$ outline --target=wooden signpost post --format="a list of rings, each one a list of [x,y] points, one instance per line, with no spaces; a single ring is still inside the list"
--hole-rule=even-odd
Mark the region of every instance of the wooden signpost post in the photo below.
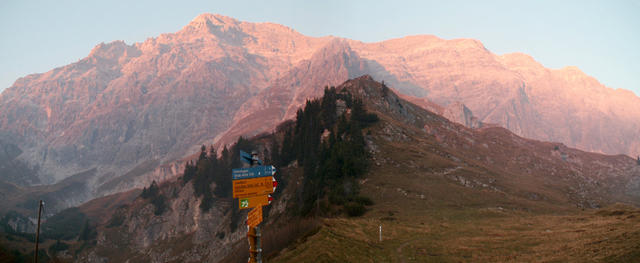
[[[258,206],[254,208],[248,213],[247,224],[250,227],[255,227],[259,225],[262,221],[262,206]]]
[[[233,197],[238,199],[239,209],[251,209],[248,214],[247,219],[248,231],[247,235],[249,243],[249,250],[250,254],[249,263],[262,263],[261,251],[260,229],[259,225],[263,220],[262,207],[270,204],[273,199],[270,194],[274,193],[277,186],[277,182],[273,176],[276,171],[275,167],[270,165],[266,166],[258,159],[256,153],[249,154],[243,151],[240,151],[241,160],[251,165],[251,167],[232,169],[232,181]]]

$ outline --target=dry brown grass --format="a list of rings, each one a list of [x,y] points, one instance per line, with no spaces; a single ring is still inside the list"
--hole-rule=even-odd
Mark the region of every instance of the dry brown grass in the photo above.
[[[282,252],[270,262],[633,262],[640,257],[640,211],[635,207],[616,205],[597,210],[577,208],[586,201],[578,199],[581,195],[570,190],[580,185],[586,185],[582,193],[601,204],[611,202],[613,194],[599,188],[590,186],[574,175],[578,170],[586,176],[593,172],[551,156],[552,144],[523,140],[498,130],[488,130],[472,136],[473,144],[459,136],[473,133],[453,126],[438,129],[438,136],[426,136],[420,129],[412,128],[388,116],[380,115],[382,123],[371,129],[371,137],[378,150],[371,170],[361,182],[362,194],[373,199],[375,204],[362,219],[324,219],[323,226],[316,234]],[[575,155],[571,158],[589,160],[594,155],[563,149]],[[390,123],[392,127],[405,127],[385,134],[384,123]],[[383,228],[383,242],[378,242],[378,228],[381,224]],[[492,145],[484,148],[483,143]],[[601,162],[609,162],[606,157]],[[463,178],[466,183],[455,178]]]
[[[325,223],[318,233],[310,237],[304,242],[284,251],[270,262],[633,262],[640,254],[640,212],[636,210],[613,210],[613,215],[601,215],[612,213],[608,210],[579,212],[571,215],[537,215],[529,213],[499,210],[479,209],[441,211],[437,213],[425,213],[421,216],[414,215],[410,218],[401,217],[392,221],[384,221],[374,218],[375,212],[367,218],[355,219],[326,219]],[[383,227],[383,241],[378,243],[378,227],[381,223]]]
[[[318,219],[312,218],[292,218],[288,221],[280,224],[269,225],[262,230],[262,241],[263,257],[267,262],[276,257],[281,253],[287,253],[287,247],[294,248],[296,243],[304,243],[307,237],[315,234],[320,228],[321,223]],[[231,253],[221,262],[228,263],[245,263],[248,257],[248,243],[245,238],[235,244]]]

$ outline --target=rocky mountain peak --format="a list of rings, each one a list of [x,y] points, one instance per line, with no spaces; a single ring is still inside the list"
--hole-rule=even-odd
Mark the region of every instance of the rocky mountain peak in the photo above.
[[[200,15],[195,18],[180,31],[179,34],[202,37],[212,35],[222,40],[238,39],[238,33],[243,31],[241,27],[240,28],[241,22],[230,17],[216,14],[205,13]]]
[[[339,54],[345,57],[350,57],[354,53],[349,44],[346,40],[338,38],[333,38],[329,43],[324,46],[318,51],[313,54],[311,60],[324,60],[337,54]]]
[[[191,21],[186,27],[199,28],[203,26],[214,26],[225,27],[236,26],[241,23],[233,18],[217,14],[204,13],[198,16]]]
[[[123,40],[118,40],[108,43],[101,43],[95,46],[91,51],[88,56],[89,57],[108,59],[113,59],[118,58],[123,56],[128,57],[133,57],[138,56],[142,53],[133,45],[127,45]]]
[[[567,80],[568,80],[589,79],[594,81],[598,84],[595,85],[601,85],[597,80],[585,74],[581,69],[576,66],[567,66],[557,70],[559,72],[567,78]]]
[[[529,79],[535,79],[539,78],[544,77],[548,70],[542,66],[539,62],[529,55],[522,53],[517,52],[513,53],[505,54],[500,56],[496,56],[497,61],[502,64],[502,66],[510,70],[519,73],[523,77]]]
[[[557,73],[567,82],[581,86],[580,88],[585,88],[590,90],[596,93],[600,93],[605,92],[609,93],[613,91],[611,88],[605,87],[596,79],[584,73],[581,69],[576,66],[567,66],[555,71]]]
[[[532,57],[530,55],[518,52],[510,53],[498,56],[500,62],[506,66],[511,68],[518,67],[540,68],[544,68],[541,64]]]
[[[360,98],[368,104],[372,106],[387,110],[399,102],[399,97],[384,84],[375,80],[372,76],[366,74],[359,77],[351,79],[338,86],[336,90],[347,90],[351,93]]]
[[[462,49],[466,49],[464,48],[471,49],[478,49],[486,51],[488,51],[481,41],[474,39],[469,39],[463,38],[465,39],[458,39],[454,40],[459,48]]]

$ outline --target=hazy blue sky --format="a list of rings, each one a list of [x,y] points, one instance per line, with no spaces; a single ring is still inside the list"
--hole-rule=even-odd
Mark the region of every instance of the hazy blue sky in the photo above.
[[[19,77],[48,70],[74,62],[86,56],[97,43],[118,40],[131,44],[162,33],[177,31],[200,13],[217,13],[252,22],[274,22],[288,26],[306,35],[315,36],[332,35],[370,42],[418,34],[432,34],[446,39],[459,38],[473,38],[482,41],[489,50],[498,54],[521,52],[529,54],[546,67],[559,68],[570,65],[577,66],[609,87],[629,89],[640,95],[640,1],[397,1],[265,1],[245,2],[237,0],[213,1],[135,1],[131,0],[87,1],[54,1],[2,0],[0,7],[0,90],[9,87]]]

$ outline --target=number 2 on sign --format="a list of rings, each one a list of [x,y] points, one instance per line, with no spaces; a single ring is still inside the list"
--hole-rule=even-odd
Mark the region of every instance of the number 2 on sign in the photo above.
[[[247,199],[242,199],[241,202],[241,208],[247,208],[249,205],[249,200]]]

